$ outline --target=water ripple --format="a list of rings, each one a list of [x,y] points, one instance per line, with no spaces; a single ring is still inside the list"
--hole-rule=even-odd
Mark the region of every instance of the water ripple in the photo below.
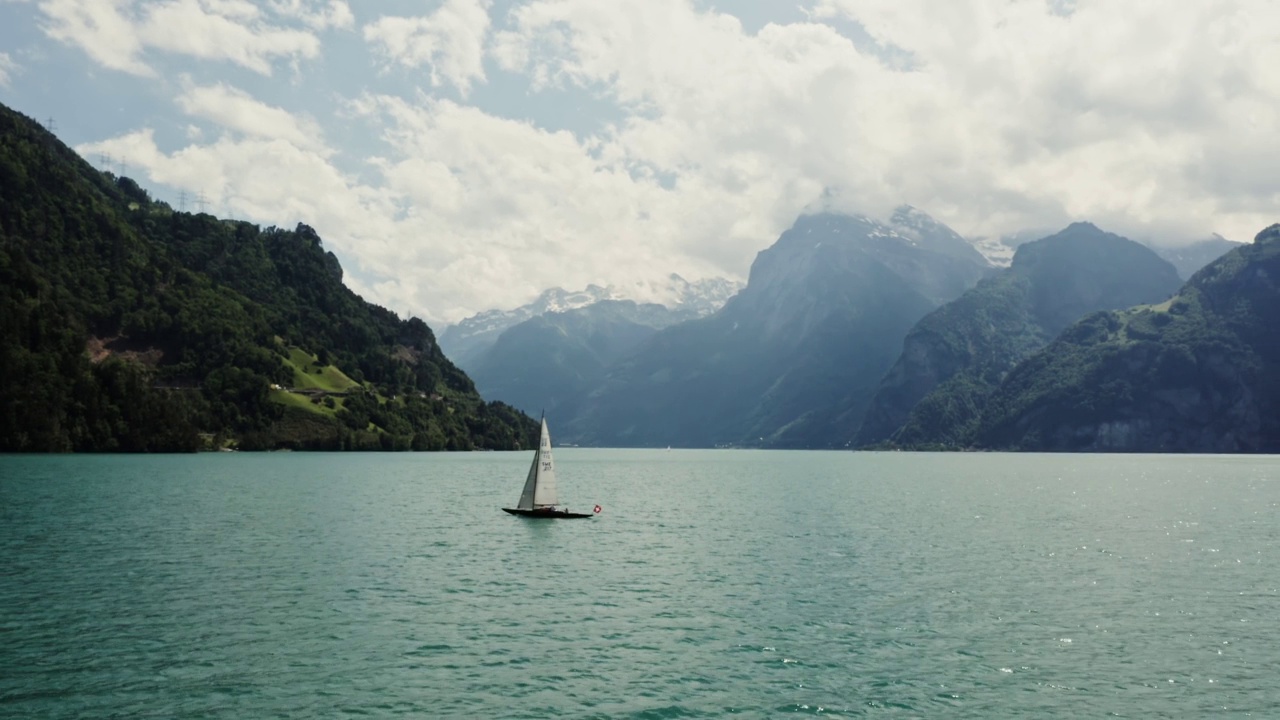
[[[426,717],[687,718],[772,715],[951,717],[1195,717],[1220,713],[1265,715],[1280,704],[1280,631],[1275,624],[1280,460],[1275,458],[955,455],[564,450],[560,454],[562,492],[579,507],[600,502],[609,512],[588,522],[532,522],[498,512],[519,491],[524,454],[404,455],[219,454],[188,457],[0,457],[0,717]]]

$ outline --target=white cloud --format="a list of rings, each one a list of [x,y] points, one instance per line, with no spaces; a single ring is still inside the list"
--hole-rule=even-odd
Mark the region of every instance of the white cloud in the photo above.
[[[506,71],[522,74],[535,101],[589,98],[622,118],[589,133],[553,132],[524,117],[522,100],[476,107],[408,90],[397,98],[392,80],[347,105],[342,121],[366,122],[384,145],[358,176],[338,171],[357,156],[327,116],[294,114],[221,83],[186,84],[177,104],[189,115],[216,123],[224,132],[190,136],[188,148],[162,151],[149,133],[132,133],[88,148],[127,158],[157,182],[223,199],[239,216],[274,225],[306,221],[343,257],[352,286],[375,302],[439,322],[487,308],[515,306],[549,286],[626,285],[678,271],[686,277],[745,274],[751,259],[824,192],[841,208],[880,212],[906,201],[965,232],[983,235],[1085,219],[1132,237],[1177,240],[1218,232],[1242,240],[1278,219],[1280,144],[1280,9],[1266,0],[1196,0],[1173,11],[1153,0],[1077,0],[1066,13],[1041,0],[813,0],[809,22],[766,25],[751,33],[731,14],[697,8],[688,0],[532,0],[517,7],[493,33],[486,3],[450,0],[425,18],[382,18],[363,27],[363,37],[389,65],[430,68],[434,85],[463,90],[485,81],[484,52]],[[257,32],[295,10],[316,13],[330,6],[282,1],[256,6],[225,0],[200,6],[228,23]],[[308,55],[305,42],[275,56],[234,35],[228,44],[247,49],[240,65]],[[839,34],[851,18],[902,64]],[[120,63],[157,47],[139,30],[139,46],[102,53]]]
[[[796,202],[779,190],[799,184],[840,187],[852,206],[874,210],[903,201],[928,209],[963,231],[985,233],[1087,218],[1130,232],[1206,234],[1216,228],[1236,235],[1264,223],[1267,204],[1280,200],[1261,168],[1277,166],[1280,138],[1273,133],[1280,107],[1276,68],[1280,68],[1280,8],[1267,0],[1228,0],[1187,3],[1175,14],[1163,2],[1081,0],[1064,16],[1041,0],[960,0],[940,5],[926,0],[818,0],[813,13],[818,19],[842,15],[861,23],[880,44],[911,54],[910,71],[899,70],[819,24],[771,25],[750,36],[729,15],[697,11],[685,0],[598,3],[587,0],[536,0],[513,11],[513,28],[497,36],[493,55],[505,68],[525,70],[535,82],[566,83],[606,93],[634,114],[619,130],[614,151],[676,174],[681,185],[742,189],[783,210]],[[1253,194],[1253,213],[1236,211],[1240,191]],[[1209,179],[1236,176],[1235,190]],[[1251,168],[1242,178],[1231,171],[1243,161]]]
[[[387,137],[395,151],[394,157],[375,160],[385,180],[385,191],[405,210],[395,236],[400,242],[386,248],[378,270],[389,276],[405,276],[395,268],[413,267],[422,292],[454,299],[460,307],[483,308],[492,300],[510,302],[538,292],[543,279],[558,274],[573,286],[600,280],[604,268],[636,263],[649,266],[671,249],[669,233],[646,238],[641,217],[648,206],[661,202],[667,193],[652,181],[633,179],[624,167],[604,165],[592,159],[587,148],[569,133],[544,131],[523,123],[497,118],[445,100],[413,105],[397,98],[373,97],[359,103],[359,111],[388,121]],[[411,291],[396,306],[424,304]]]
[[[41,0],[40,9],[51,22],[42,29],[53,39],[80,47],[96,61],[107,68],[139,75],[153,75],[154,71],[137,57],[143,49],[132,22],[122,11],[131,5],[131,0]]]
[[[1270,221],[1265,207],[1280,200],[1277,184],[1244,181],[1258,166],[1280,162],[1280,140],[1261,125],[1276,126],[1280,113],[1280,7],[1266,0],[1189,1],[1171,13],[1167,4],[1150,0],[1112,3],[1101,0],[1077,0],[1061,15],[1039,0],[959,0],[942,5],[911,0],[819,0],[819,14],[844,15],[861,23],[880,42],[910,51],[922,73],[959,92],[934,104],[962,127],[967,144],[980,150],[973,158],[996,171],[984,185],[1041,207],[1057,204],[1064,219],[1089,218],[1139,231],[1207,233],[1215,228],[1243,238]],[[970,207],[965,222],[979,226],[983,206],[952,187],[938,188]],[[1249,196],[1253,212],[1238,213],[1242,192]]]
[[[862,210],[884,210],[903,200],[880,182],[891,171],[896,148],[910,148],[914,140],[901,120],[882,123],[868,110],[880,100],[863,78],[882,70],[877,60],[860,54],[849,40],[823,24],[769,25],[751,36],[732,15],[696,11],[679,0],[652,0],[645,3],[535,2],[514,13],[515,29],[498,37],[495,50],[504,58],[525,58],[525,70],[534,76],[582,86],[608,94],[632,113],[601,151],[617,161],[650,168],[672,177],[683,202],[693,208],[732,208],[730,222],[713,235],[691,234],[684,237],[696,254],[738,275],[744,272],[751,258],[826,188],[840,187]],[[875,143],[864,139],[875,132]]]
[[[352,27],[354,23],[354,17],[347,3],[342,0],[331,0],[326,4],[322,2],[309,2],[305,0],[269,0],[269,4],[277,15],[301,19],[307,26],[317,30],[332,28],[344,29]]]
[[[259,19],[262,15],[258,6],[248,0],[203,0],[203,6],[215,15],[242,22],[251,22]]]
[[[364,37],[388,63],[397,63],[410,69],[429,65],[431,84],[438,87],[447,82],[456,87],[465,95],[473,82],[485,80],[483,64],[484,48],[490,25],[490,0],[447,0],[434,12],[424,17],[383,17],[363,28]]]
[[[319,54],[320,44],[318,38],[308,31],[259,23],[246,24],[240,17],[221,15],[210,11],[195,0],[171,0],[167,2],[148,5],[143,23],[138,29],[139,37],[149,47],[208,60],[223,60],[232,62],[264,75],[272,74],[272,58],[314,58]]]
[[[217,207],[225,207],[234,215],[286,227],[297,221],[333,229],[325,235],[326,244],[351,252],[349,228],[356,228],[374,238],[387,229],[394,208],[381,205],[376,193],[363,188],[337,170],[321,151],[300,147],[284,139],[261,137],[234,137],[228,134],[211,143],[190,145],[169,153],[159,147],[151,130],[141,130],[107,140],[78,146],[76,151],[87,158],[102,153],[128,160],[131,167],[141,168],[150,180],[191,194],[202,193]]]
[[[155,76],[155,68],[142,57],[148,51],[161,51],[200,59],[231,62],[263,75],[270,75],[276,59],[294,60],[315,58],[320,52],[320,41],[311,30],[290,27],[265,20],[258,7],[242,0],[166,0],[162,2],[140,2],[136,0],[41,0],[39,7],[49,22],[43,29],[53,39],[82,48],[91,58],[108,68],[142,76]],[[351,25],[352,19],[345,4],[336,2],[324,11],[312,11],[298,0],[276,3],[278,12],[284,17],[299,20],[309,27]]]
[[[86,157],[106,152],[144,170],[151,181],[205,196],[241,217],[275,225],[303,221],[321,230],[324,240],[349,263],[348,283],[372,301],[435,321],[455,320],[484,308],[519,304],[554,283],[573,287],[663,276],[675,267],[694,278],[712,272],[713,264],[685,254],[678,242],[687,236],[717,237],[739,217],[750,215],[749,199],[725,200],[720,208],[700,208],[638,169],[596,157],[601,140],[580,141],[568,132],[550,132],[444,100],[410,103],[395,97],[370,96],[353,103],[352,110],[383,130],[390,153],[370,160],[378,180],[365,184],[336,170],[326,149],[297,144],[285,117],[229,88],[194,88],[183,101],[192,113],[235,127],[262,112],[278,129],[274,137],[225,135],[213,143],[196,143],[169,153],[160,148],[150,130],[76,148]]]
[[[18,64],[12,59],[8,53],[0,52],[0,87],[7,87],[10,82],[12,74],[19,70]]]
[[[329,151],[325,148],[322,129],[314,120],[297,117],[283,109],[259,102],[243,91],[224,84],[208,86],[188,86],[176,101],[185,114],[212,121],[225,129],[232,130],[254,137],[283,140],[299,148],[310,149],[327,155]]]

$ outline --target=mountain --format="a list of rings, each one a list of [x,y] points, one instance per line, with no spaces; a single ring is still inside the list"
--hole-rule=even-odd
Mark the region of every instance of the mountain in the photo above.
[[[963,239],[914,210],[908,226],[881,223],[862,216],[820,214],[804,216],[754,260],[747,286],[714,315],[661,329],[632,354],[611,367],[603,384],[581,399],[562,436],[586,444],[617,446],[692,446],[741,445],[791,447],[844,447],[858,426],[875,383],[891,363],[908,328],[932,308],[959,295],[978,280],[989,268]]]
[[[659,329],[671,325],[677,315],[667,308],[653,303],[641,304],[628,300],[601,300],[582,307],[537,315],[503,331],[492,345],[471,361],[469,372],[483,396],[499,399],[531,414],[546,412],[560,419],[572,414],[575,401],[602,382],[609,367],[653,336]]]
[[[1174,267],[1143,245],[1103,231],[1089,223],[1077,223],[1054,235],[1019,246],[1009,267],[982,281],[959,298],[926,315],[905,337],[902,354],[880,383],[856,442],[861,446],[890,439],[898,445],[939,444],[966,444],[986,399],[1005,375],[1019,362],[1047,344],[1069,324],[1091,312],[1161,301],[1177,290],[1180,282]]]
[[[981,252],[952,229],[937,221],[926,213],[907,204],[897,208],[891,216],[888,223],[889,227],[901,238],[914,246],[981,266],[990,264]]]
[[[0,329],[0,451],[179,451],[231,444],[244,448],[452,449],[529,447],[537,438],[533,421],[506,405],[482,402],[469,378],[443,356],[430,329],[418,319],[400,320],[394,313],[363,301],[342,284],[342,268],[310,227],[283,230],[179,212],[152,198],[132,180],[98,172],[32,120],[0,105]]]
[[[1173,264],[1182,279],[1189,279],[1194,273],[1232,249],[1239,247],[1241,243],[1232,241],[1215,234],[1210,238],[1177,247],[1163,246],[1153,248],[1160,256]]]
[[[1280,224],[1262,231],[1252,244],[1239,246],[1194,274],[1172,299],[1160,304],[1094,314],[1069,327],[1050,345],[1015,368],[992,396],[974,435],[979,447],[1047,451],[1189,452],[1280,452],[1280,273]]]
[[[1053,232],[1049,230],[1027,229],[996,237],[986,236],[969,239],[972,246],[993,266],[1002,268],[1010,265],[1018,247],[1024,244],[1045,237]]]
[[[485,367],[481,359],[494,345],[504,331],[528,320],[551,313],[564,313],[583,309],[602,302],[631,300],[635,306],[634,321],[651,327],[664,327],[687,320],[709,315],[717,310],[742,287],[741,283],[721,278],[708,278],[690,282],[673,272],[661,283],[637,283],[634,287],[623,289],[612,285],[605,287],[592,284],[582,291],[571,292],[560,288],[547,289],[531,303],[511,310],[488,310],[447,327],[440,334],[440,344],[447,356],[470,373],[472,369]],[[616,316],[615,310],[605,310],[603,317]]]

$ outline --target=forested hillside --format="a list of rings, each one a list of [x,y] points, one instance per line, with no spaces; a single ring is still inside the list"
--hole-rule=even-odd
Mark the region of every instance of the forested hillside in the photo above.
[[[1171,300],[1160,304],[1091,315],[1066,330],[1056,341],[1012,371],[989,402],[975,434],[977,446],[995,449],[1072,451],[1189,452],[1280,452],[1280,263],[1280,224],[1260,232],[1253,244],[1237,247],[1196,273]]]
[[[207,447],[351,449],[452,449],[529,447],[534,441],[534,421],[504,404],[482,402],[470,380],[443,356],[429,327],[363,301],[342,284],[342,268],[310,227],[281,230],[182,212],[154,200],[132,180],[98,172],[35,122],[0,105],[0,417],[0,451],[189,451]]]
[[[1075,223],[1057,234],[1019,246],[1010,266],[982,282],[959,298],[924,317],[905,338],[902,354],[880,384],[856,443],[862,445],[888,440],[896,446],[965,446],[972,442],[972,432],[988,397],[1012,368],[1048,343],[1071,323],[1097,310],[1118,309],[1166,300],[1181,284],[1174,267],[1146,247],[1086,223]]]

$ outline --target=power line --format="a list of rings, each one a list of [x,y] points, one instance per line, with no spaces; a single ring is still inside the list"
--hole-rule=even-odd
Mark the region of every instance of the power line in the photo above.
[[[205,211],[205,208],[207,204],[207,201],[202,190],[195,201],[199,211],[202,215]]]
[[[53,133],[56,131],[56,123],[53,117],[49,116],[46,121],[45,126],[48,132]]]
[[[179,212],[185,212],[186,203],[187,197],[185,190],[180,192],[179,199]]]

